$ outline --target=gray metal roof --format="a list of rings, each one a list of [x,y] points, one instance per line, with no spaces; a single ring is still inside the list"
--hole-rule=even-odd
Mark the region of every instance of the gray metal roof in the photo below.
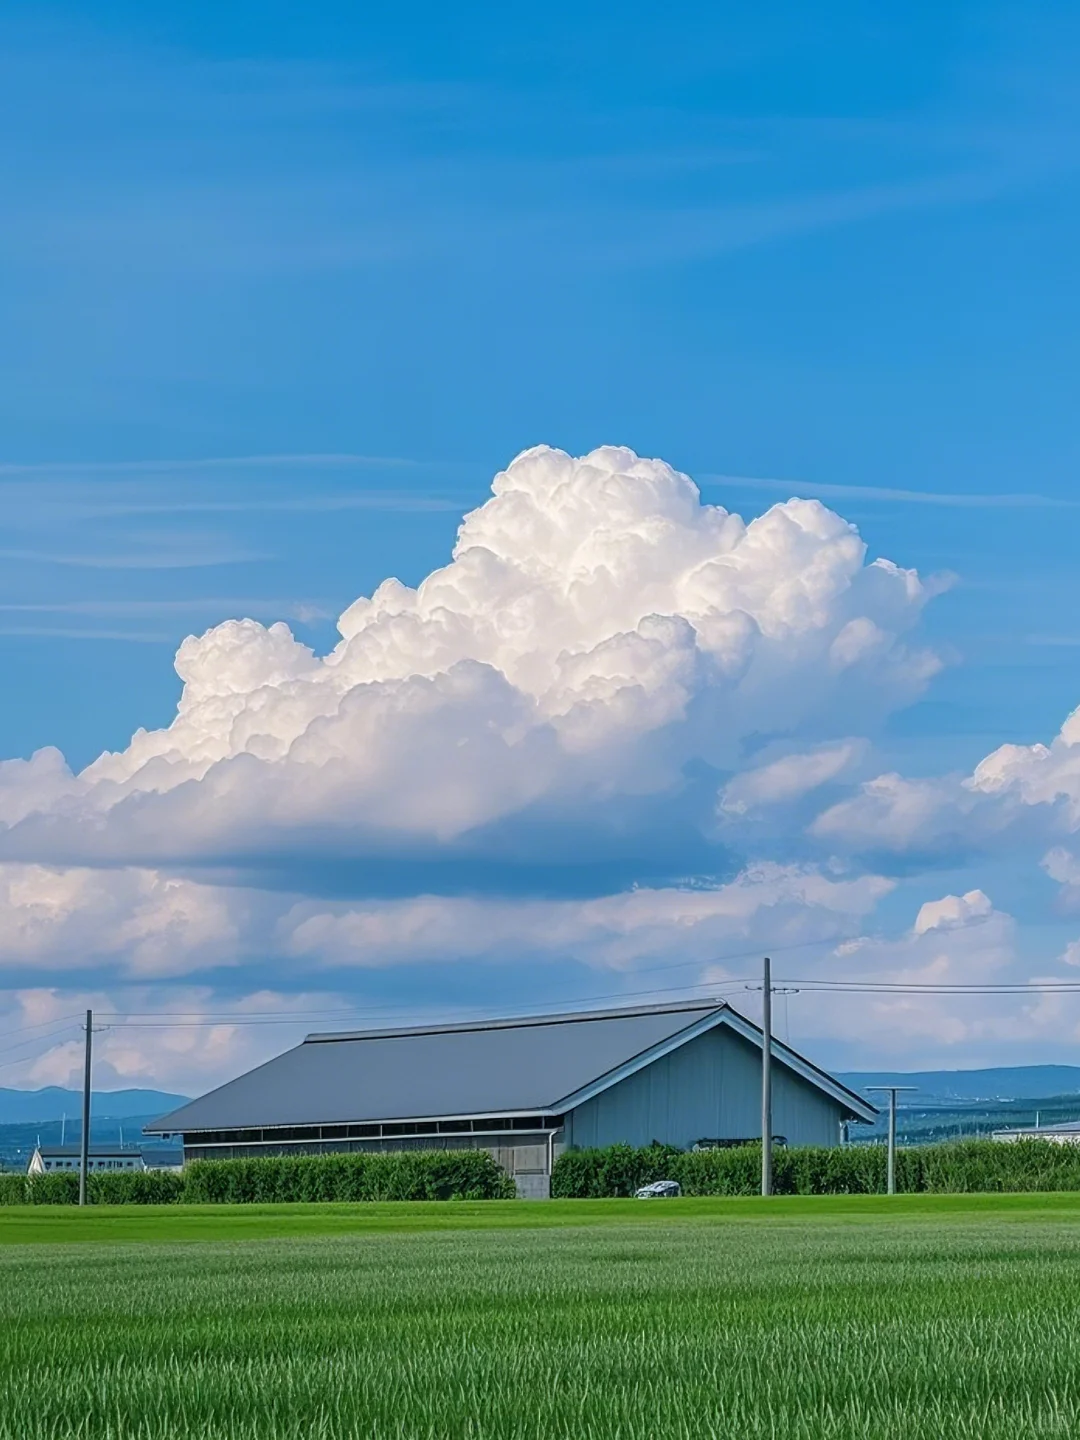
[[[102,1145],[93,1143],[87,1148],[91,1158],[136,1157],[141,1153],[138,1147],[128,1146],[122,1149],[119,1145]],[[44,1158],[78,1158],[82,1155],[79,1143],[67,1145],[39,1145],[34,1147],[35,1153],[39,1153]]]
[[[642,1064],[716,1024],[727,1023],[758,1044],[761,1032],[725,1004],[712,1000],[624,1009],[375,1031],[309,1035],[304,1043],[145,1127],[147,1134],[561,1112]],[[775,1057],[839,1100],[852,1115],[868,1119],[876,1112],[867,1102],[784,1046],[775,1045]]]

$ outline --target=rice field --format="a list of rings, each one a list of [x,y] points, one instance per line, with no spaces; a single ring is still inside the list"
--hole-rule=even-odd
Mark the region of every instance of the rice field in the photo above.
[[[583,1440],[856,1437],[950,1440],[1080,1435],[1080,1205],[1076,1197],[980,1197],[889,1206],[889,1201],[709,1202],[306,1207],[249,1213],[13,1212],[1,1219],[0,1252],[0,1440],[218,1440],[327,1440],[331,1437],[482,1437]]]

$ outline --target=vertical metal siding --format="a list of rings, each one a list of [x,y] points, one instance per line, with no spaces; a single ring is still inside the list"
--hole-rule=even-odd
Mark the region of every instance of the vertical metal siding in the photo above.
[[[685,1148],[702,1138],[748,1138],[760,1135],[761,1051],[724,1027],[698,1037],[578,1107],[566,1120],[566,1143],[582,1147],[624,1143],[643,1146],[655,1140]],[[774,1133],[784,1135],[791,1144],[836,1145],[840,1137],[840,1106],[806,1081],[778,1063],[774,1064]]]
[[[774,1062],[773,1069],[773,1095],[774,1133],[784,1135],[791,1145],[834,1146],[840,1144],[842,1108],[838,1104],[795,1073]],[[755,1131],[760,1134],[760,1119]]]

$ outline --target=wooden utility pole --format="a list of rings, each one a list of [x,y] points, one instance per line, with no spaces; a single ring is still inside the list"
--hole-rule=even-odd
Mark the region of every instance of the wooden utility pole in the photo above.
[[[84,1206],[87,1202],[87,1178],[89,1159],[90,1118],[91,1100],[92,1035],[93,1027],[93,1011],[88,1009],[86,1013],[85,1028],[85,1049],[84,1080],[82,1102],[82,1125],[80,1153],[79,1192],[79,1205]]]
[[[761,1190],[762,1196],[770,1196],[772,1192],[772,1091],[771,1075],[772,1043],[772,1005],[771,960],[765,956],[763,970],[762,1077],[762,1151]]]

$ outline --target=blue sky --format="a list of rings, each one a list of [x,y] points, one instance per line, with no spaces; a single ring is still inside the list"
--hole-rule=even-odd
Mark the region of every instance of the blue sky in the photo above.
[[[0,559],[0,655],[11,699],[0,711],[0,756],[57,746],[75,769],[172,720],[181,688],[171,660],[182,639],[233,617],[284,621],[320,655],[335,644],[337,615],[391,574],[410,586],[447,561],[462,514],[485,502],[493,475],[525,447],[546,443],[576,455],[617,443],[693,475],[705,499],[751,519],[792,496],[815,497],[858,527],[873,555],[949,580],[918,625],[943,668],[872,730],[872,771],[915,779],[968,772],[1001,744],[1049,743],[1080,698],[1077,429],[1080,108],[1075,88],[1080,22],[1069,6],[792,5],[556,6],[516,14],[495,6],[13,4],[0,16]],[[1078,927],[1040,858],[1053,842],[1025,832],[1006,845],[912,843],[902,858],[863,837],[860,866],[893,884],[866,923],[877,944],[894,943],[924,903],[980,888],[1014,927],[1010,964],[1052,965]],[[635,983],[578,975],[573,956],[512,972],[457,955],[450,931],[438,959],[370,973],[333,994],[403,1006],[538,1003]],[[744,860],[823,865],[833,857],[807,850],[805,815],[733,843],[724,882]],[[211,1007],[237,1004],[260,981],[258,963],[221,964],[183,972]],[[995,1060],[1073,1044],[1061,1028],[1049,1035],[969,1034],[955,1052]],[[66,965],[20,957],[1,983],[72,991]],[[569,841],[551,818],[530,853],[544,876]],[[129,979],[103,960],[82,977],[114,999]],[[482,889],[489,859],[456,857],[461,893]],[[660,866],[639,847],[619,883],[651,882]],[[298,978],[273,956],[265,973],[286,1005]],[[330,861],[297,841],[289,852],[299,875]],[[176,967],[140,1005],[175,1003]],[[61,863],[42,850],[13,847],[11,863]],[[819,1032],[813,1043],[851,1059],[844,1035]],[[806,743],[851,733],[837,714]],[[419,870],[394,893],[425,892]],[[683,963],[658,943],[656,965]]]

